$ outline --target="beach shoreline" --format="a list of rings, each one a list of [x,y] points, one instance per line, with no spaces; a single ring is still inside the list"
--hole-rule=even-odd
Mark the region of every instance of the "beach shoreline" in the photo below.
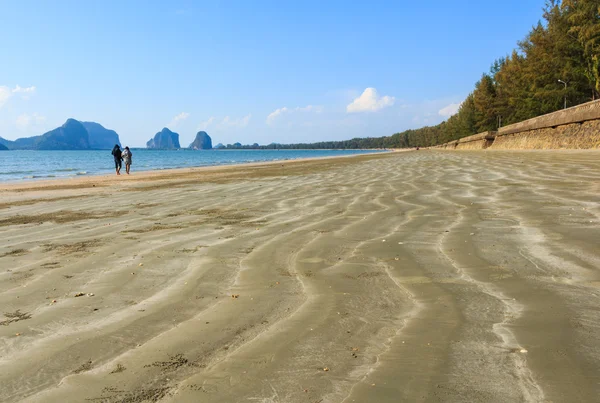
[[[130,175],[126,175],[123,168],[121,175],[116,175],[115,173],[82,175],[67,177],[39,178],[31,179],[15,180],[0,182],[0,191],[9,190],[16,190],[25,187],[30,188],[27,185],[35,184],[42,188],[51,185],[58,185],[62,181],[69,182],[69,184],[84,184],[90,181],[96,181],[100,183],[104,183],[116,177],[120,180],[128,181],[156,179],[169,179],[169,175],[177,175],[188,173],[205,172],[209,173],[217,171],[227,171],[238,168],[253,168],[281,164],[286,165],[292,163],[299,163],[309,161],[314,161],[341,158],[349,158],[370,155],[377,155],[398,152],[412,151],[412,149],[389,149],[384,151],[378,150],[372,153],[305,158],[240,163],[217,165],[199,166],[180,168],[172,168],[145,170],[135,170],[135,165],[132,165],[132,170]]]

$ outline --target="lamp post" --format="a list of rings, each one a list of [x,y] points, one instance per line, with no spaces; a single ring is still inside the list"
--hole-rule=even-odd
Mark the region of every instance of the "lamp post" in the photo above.
[[[567,88],[567,83],[564,81],[559,79],[558,82],[563,83],[565,87],[564,104],[564,109],[568,108],[567,107],[567,96],[566,92]]]

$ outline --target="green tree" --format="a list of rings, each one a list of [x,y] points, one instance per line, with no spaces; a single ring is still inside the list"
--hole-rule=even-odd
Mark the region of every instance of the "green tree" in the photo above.
[[[473,100],[475,120],[475,128],[477,132],[481,132],[491,130],[495,130],[497,127],[497,115],[495,107],[496,101],[496,91],[493,79],[490,75],[484,74],[479,82],[477,82],[475,90],[473,93]]]
[[[584,63],[584,73],[589,83],[592,99],[597,99],[600,95],[600,2],[597,0],[564,0],[562,4],[562,9],[570,25],[569,29],[569,33],[574,35],[583,49]]]

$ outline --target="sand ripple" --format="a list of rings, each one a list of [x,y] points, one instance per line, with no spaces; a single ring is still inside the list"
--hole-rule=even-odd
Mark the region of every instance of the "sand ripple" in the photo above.
[[[400,401],[499,402],[594,401],[600,394],[600,249],[600,168],[597,152],[438,152],[424,151],[237,169],[225,173],[202,171],[174,175],[174,179],[146,177],[113,186],[59,183],[16,191],[5,189],[0,217],[0,371],[0,401],[59,402],[99,401],[104,402],[396,402]]]

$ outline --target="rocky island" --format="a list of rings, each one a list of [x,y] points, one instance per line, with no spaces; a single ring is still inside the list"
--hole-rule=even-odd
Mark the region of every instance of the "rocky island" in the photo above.
[[[196,137],[194,141],[190,144],[189,148],[197,150],[209,150],[213,148],[212,145],[212,141],[209,135],[204,131],[199,131],[196,135]]]
[[[156,133],[155,136],[146,143],[146,147],[150,149],[177,149],[181,148],[179,141],[179,134],[171,131],[167,128],[163,128],[160,132]]]
[[[0,137],[0,145],[12,150],[74,150],[97,149],[110,149],[116,144],[120,145],[119,136],[115,131],[107,129],[95,122],[83,122],[73,119],[68,119],[62,126],[41,135],[17,139],[13,141]]]
[[[107,129],[100,124],[95,122],[81,122],[87,131],[89,135],[89,140],[90,148],[95,149],[112,149],[116,143],[117,144],[121,145],[118,134],[113,130]]]

